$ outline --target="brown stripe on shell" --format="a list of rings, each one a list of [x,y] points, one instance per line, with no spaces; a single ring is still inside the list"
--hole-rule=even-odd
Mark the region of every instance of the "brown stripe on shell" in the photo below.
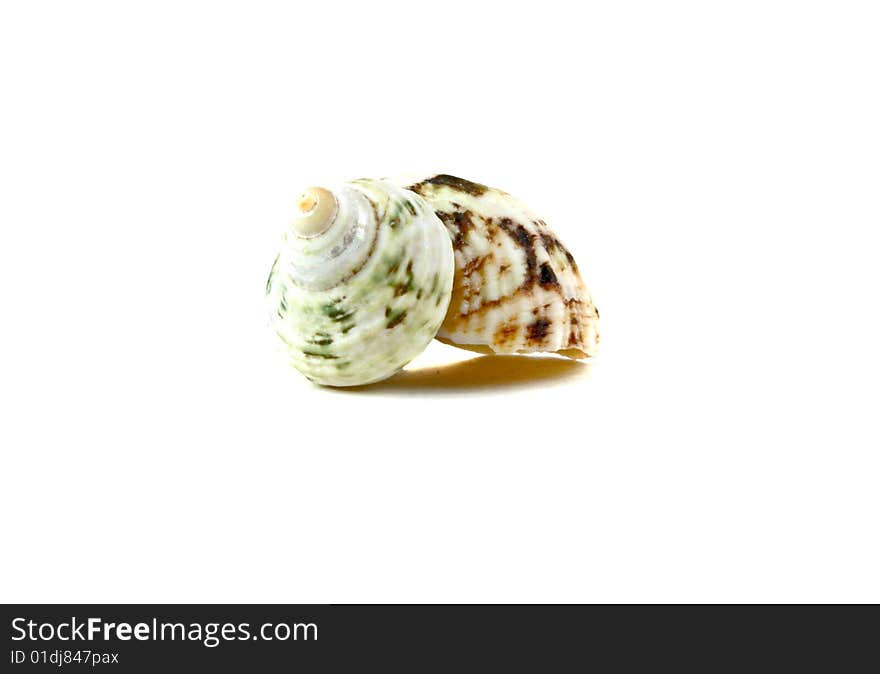
[[[535,272],[537,265],[537,258],[534,246],[535,235],[527,231],[525,227],[521,224],[514,223],[510,218],[504,218],[499,221],[498,226],[510,236],[523,250],[525,254],[527,268],[526,279],[522,287],[527,287],[531,285],[535,282]]]
[[[451,213],[447,212],[438,211],[437,214],[446,227],[453,239],[453,245],[455,250],[459,250],[465,245],[468,232],[474,228],[473,217],[473,212],[466,210],[460,210]]]
[[[572,254],[568,250],[562,243],[557,241],[558,246],[560,250],[565,254],[566,259],[575,273],[578,273],[578,267],[576,262]]]
[[[520,327],[519,323],[514,320],[503,324],[494,332],[492,340],[494,344],[503,347],[507,344],[515,340],[518,335]]]
[[[539,318],[528,326],[527,337],[530,342],[540,342],[544,340],[551,326],[551,321],[545,318]]]
[[[484,194],[489,188],[484,185],[446,174],[439,174],[411,186],[407,188],[420,194],[426,185],[448,186],[474,196],[478,197]]]
[[[549,288],[558,287],[559,285],[556,275],[549,263],[543,262],[540,267],[539,281],[541,286],[545,288]]]
[[[360,192],[366,199],[373,211],[376,224],[377,225],[375,230],[366,255],[360,263],[352,268],[339,282],[337,285],[343,285],[360,272],[373,257],[379,236],[379,231],[381,224],[378,205],[374,202],[366,192]],[[353,235],[350,233],[346,235],[346,239]]]

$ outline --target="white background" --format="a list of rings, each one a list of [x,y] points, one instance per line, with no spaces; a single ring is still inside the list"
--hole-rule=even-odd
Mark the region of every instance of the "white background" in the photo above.
[[[0,12],[0,249],[2,445],[0,599],[7,601],[331,602],[880,601],[878,526],[878,226],[880,222],[880,23],[872,3],[812,2],[649,3],[472,2],[4,3]],[[316,388],[285,364],[267,324],[263,285],[297,193],[310,184],[412,171],[449,172],[505,189],[529,203],[574,251],[602,314],[602,354],[589,366],[470,360],[471,354],[435,343],[404,375],[368,391],[344,392]]]

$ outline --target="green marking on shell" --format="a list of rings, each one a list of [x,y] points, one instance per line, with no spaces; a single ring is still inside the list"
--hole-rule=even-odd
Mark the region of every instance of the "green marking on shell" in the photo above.
[[[333,343],[333,338],[329,334],[320,332],[315,334],[313,338],[309,342],[309,343],[320,346],[324,346],[329,345]]]
[[[386,325],[386,329],[393,329],[398,325],[406,318],[407,314],[407,310],[403,310],[399,311],[394,311],[390,312]]]
[[[322,313],[335,322],[343,322],[353,317],[355,313],[354,309],[347,310],[342,304],[344,298],[342,298],[320,307]]]
[[[338,356],[327,353],[305,349],[302,350],[303,354],[307,356],[320,358],[327,359],[337,359]]]
[[[445,227],[432,210],[426,207],[419,196],[383,181],[360,180],[347,184],[333,194],[340,202],[340,212],[365,212],[375,219],[376,229],[371,249],[363,264],[350,274],[341,268],[331,270],[341,281],[326,289],[311,290],[293,281],[299,255],[308,254],[311,245],[322,245],[322,237],[334,235],[334,228],[304,243],[297,239],[295,249],[284,245],[267,286],[271,322],[290,356],[292,364],[309,378],[321,384],[337,386],[360,385],[387,378],[424,350],[442,323],[451,289],[454,266],[451,241]],[[279,290],[282,283],[287,287],[286,296]],[[438,293],[442,296],[438,303],[434,296]]]
[[[414,277],[412,270],[412,261],[409,261],[405,271],[405,280],[395,281],[389,284],[394,290],[394,296],[398,297],[407,293],[415,289]]]
[[[275,275],[279,259],[280,259],[280,253],[275,259],[271,268],[266,284],[266,288],[265,292],[267,296],[270,292]]]
[[[282,314],[288,310],[287,295],[287,289],[285,285],[281,283],[280,293],[279,306]]]
[[[344,309],[339,306],[342,301],[342,297],[328,304],[323,305],[321,309],[325,315],[334,320],[346,313]]]
[[[402,254],[398,256],[385,258],[385,264],[386,266],[384,270],[377,270],[376,280],[386,279],[396,274],[400,267],[403,258]]]

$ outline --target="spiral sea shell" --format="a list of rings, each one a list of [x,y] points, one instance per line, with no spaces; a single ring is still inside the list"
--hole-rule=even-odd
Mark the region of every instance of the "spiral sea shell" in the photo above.
[[[424,198],[444,223],[452,239],[455,255],[455,277],[449,310],[436,338],[455,345],[480,351],[506,354],[545,351],[576,358],[594,355],[599,341],[598,312],[582,279],[574,258],[549,227],[525,206],[505,192],[441,173],[422,180],[405,179],[397,181]]]
[[[333,191],[312,187],[300,196],[298,216],[283,236],[282,247],[272,267],[266,286],[271,323],[282,341],[293,365],[313,382],[334,386],[348,386],[370,383],[388,377],[424,350],[439,328],[449,304],[454,268],[453,252],[447,232],[440,220],[419,196],[384,180],[355,180]]]

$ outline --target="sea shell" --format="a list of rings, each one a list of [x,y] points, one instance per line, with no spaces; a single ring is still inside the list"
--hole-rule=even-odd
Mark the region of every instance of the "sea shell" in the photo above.
[[[281,250],[272,267],[266,287],[271,323],[283,343],[294,366],[310,380],[324,385],[345,386],[367,384],[392,375],[425,349],[436,333],[447,311],[453,278],[454,262],[449,236],[441,221],[419,196],[387,181],[355,180],[332,191],[313,187],[300,196],[298,216],[284,234]]]
[[[449,310],[437,336],[439,340],[482,352],[502,353],[556,352],[575,359],[595,355],[599,341],[598,324],[599,315],[572,255],[548,226],[524,205],[505,192],[441,173],[423,180],[403,179],[401,184],[422,196],[442,220],[452,237],[455,254],[455,277]]]

